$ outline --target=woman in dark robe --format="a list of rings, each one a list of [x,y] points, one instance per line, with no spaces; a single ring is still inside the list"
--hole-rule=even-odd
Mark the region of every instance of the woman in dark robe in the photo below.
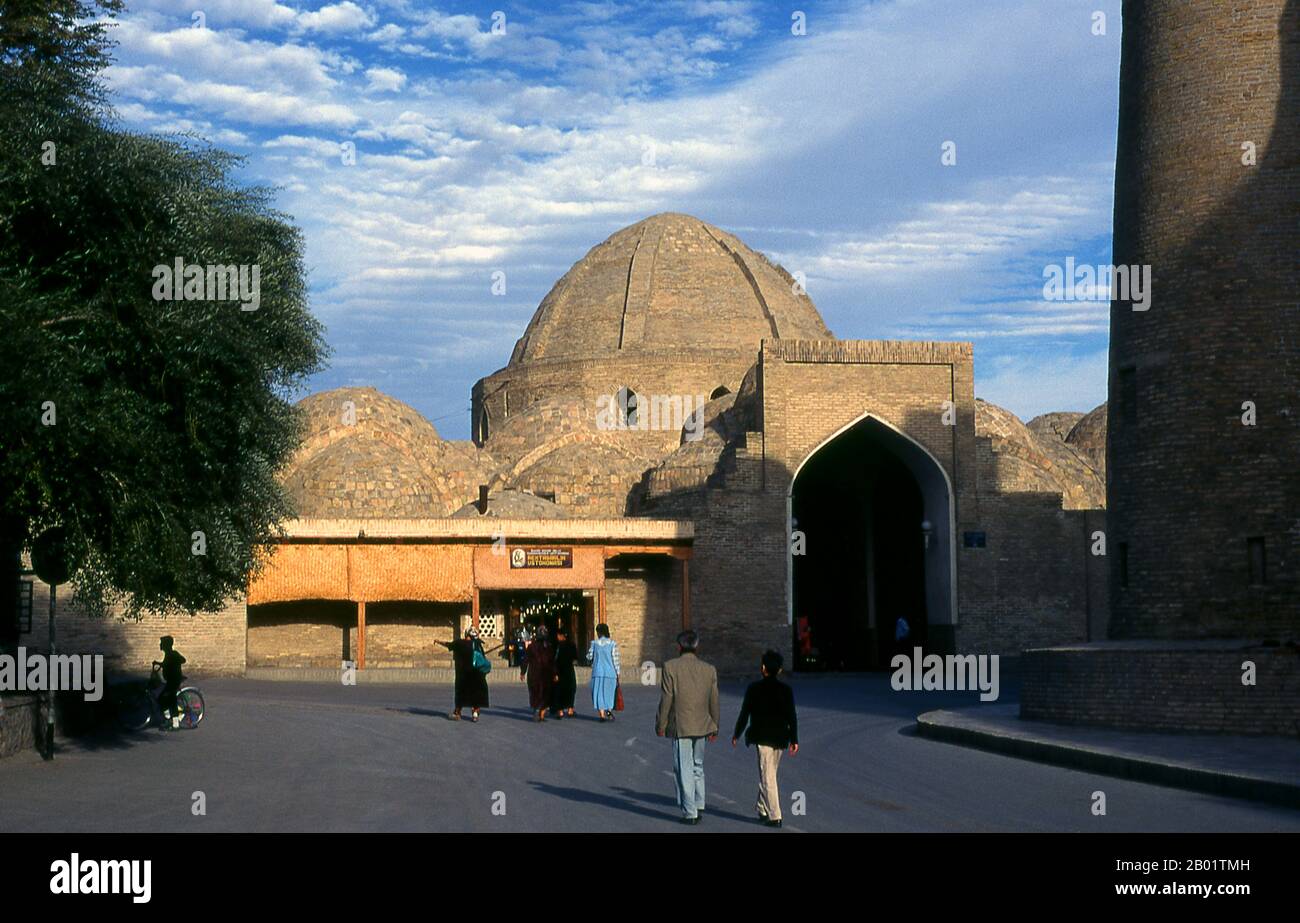
[[[543,626],[538,629],[536,636],[528,649],[526,667],[529,691],[530,706],[535,713],[534,721],[546,721],[546,710],[551,706],[555,674],[555,650],[546,628]]]
[[[576,693],[576,680],[575,665],[579,655],[575,644],[569,639],[566,629],[561,627],[557,630],[554,668],[555,682],[553,693],[553,706],[559,718],[575,716],[574,705]]]
[[[469,706],[472,710],[471,721],[478,722],[480,709],[489,707],[489,694],[486,674],[473,666],[475,652],[486,655],[476,628],[470,628],[463,639],[438,643],[448,648],[452,653],[455,673],[454,698],[454,709],[450,720],[461,720],[462,707]]]

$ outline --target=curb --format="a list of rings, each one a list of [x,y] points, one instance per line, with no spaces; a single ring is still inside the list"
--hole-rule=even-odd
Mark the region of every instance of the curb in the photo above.
[[[1080,745],[1070,745],[1039,739],[1026,735],[1016,735],[955,725],[943,721],[952,712],[932,711],[917,716],[916,723],[918,734],[928,738],[1054,765],[1207,793],[1263,802],[1300,809],[1300,784],[1207,769],[1145,757],[1127,755]]]

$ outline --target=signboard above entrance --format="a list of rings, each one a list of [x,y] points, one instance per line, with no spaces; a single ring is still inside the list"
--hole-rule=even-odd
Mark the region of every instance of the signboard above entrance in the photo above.
[[[531,568],[573,568],[573,552],[571,547],[516,547],[510,550],[510,569]]]

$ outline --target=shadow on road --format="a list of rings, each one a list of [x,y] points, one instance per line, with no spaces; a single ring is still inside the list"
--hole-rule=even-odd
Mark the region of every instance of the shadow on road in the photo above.
[[[661,819],[667,821],[676,821],[677,814],[654,810],[639,805],[636,801],[626,798],[607,795],[583,789],[553,785],[530,780],[529,784],[542,793],[581,803],[616,809],[646,817]],[[675,802],[667,798],[668,804],[675,806]]]
[[[675,820],[679,818],[680,814],[675,798],[655,793],[640,792],[627,788],[612,786],[611,790],[616,791],[628,798],[644,802],[669,806],[673,812],[670,816]],[[752,825],[758,822],[756,817],[751,815],[744,815],[719,809],[715,805],[709,804],[704,813],[706,817],[716,817],[729,819]]]
[[[164,743],[166,738],[171,737],[173,732],[163,732],[153,727],[137,732],[120,731],[114,728],[102,728],[73,737],[61,737],[56,740],[56,760],[58,752],[86,752],[121,751],[140,746],[152,746]],[[173,733],[188,733],[187,731]]]

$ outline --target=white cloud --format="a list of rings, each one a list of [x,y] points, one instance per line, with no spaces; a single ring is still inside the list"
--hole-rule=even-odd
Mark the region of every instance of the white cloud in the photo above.
[[[375,26],[377,21],[374,16],[350,0],[343,0],[343,2],[323,6],[319,10],[301,13],[297,16],[296,25],[304,31],[329,34],[341,34],[352,33]]]
[[[190,35],[183,19],[129,13],[113,81],[124,116],[139,124],[208,127],[257,144],[253,168],[286,190],[280,203],[305,229],[315,308],[333,324],[331,336],[386,358],[413,335],[428,361],[449,362],[442,338],[500,362],[548,285],[588,249],[622,224],[665,209],[689,211],[736,231],[810,278],[810,290],[840,335],[984,339],[976,369],[982,383],[1027,381],[1036,368],[991,365],[1025,344],[1094,342],[1105,333],[1105,305],[1035,303],[1041,268],[1064,246],[1108,232],[1111,177],[1079,145],[1113,128],[1113,118],[1090,118],[1091,83],[1109,87],[1116,56],[1103,42],[1073,42],[1058,15],[1029,0],[997,0],[955,7],[929,0],[884,0],[839,16],[819,12],[806,37],[791,37],[783,20],[758,32],[755,4],[717,1],[647,9],[613,4],[511,14],[505,36],[493,36],[486,18],[437,13],[405,0],[335,3],[286,18],[270,0],[208,2],[209,34]],[[937,166],[938,139],[961,138],[961,166],[943,173]],[[485,298],[487,270],[508,270],[513,301]],[[279,43],[232,27],[258,25],[283,31]],[[356,142],[356,165],[340,162],[338,142]],[[469,366],[442,372],[471,381],[488,369]],[[470,332],[452,328],[468,314],[487,325]],[[737,48],[751,37],[763,43],[753,56]],[[1075,100],[1062,129],[1062,92]],[[1047,255],[1028,266],[1012,266],[1038,250]]]
[[[399,92],[407,81],[406,75],[398,69],[383,67],[372,67],[365,72],[368,80],[368,90],[374,92]]]
[[[210,113],[218,114],[231,122],[257,125],[294,124],[346,127],[357,123],[358,117],[347,106],[326,102],[315,102],[290,94],[210,81],[189,81],[175,74],[168,74],[157,68],[114,66],[106,74],[110,84],[115,90],[130,97],[146,101],[163,100],[192,106]]]
[[[207,28],[217,30],[240,26],[249,26],[261,28],[284,27],[291,25],[298,15],[295,10],[274,0],[208,0],[182,5],[173,0],[132,0],[129,6],[132,13],[142,10],[152,10],[161,12],[184,21],[187,26],[192,22],[192,15],[195,10],[202,10]],[[118,21],[129,21],[124,18]]]

